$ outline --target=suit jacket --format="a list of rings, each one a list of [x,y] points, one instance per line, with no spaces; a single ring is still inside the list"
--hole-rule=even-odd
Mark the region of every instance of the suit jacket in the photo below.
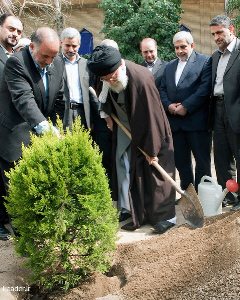
[[[7,60],[8,58],[1,46],[0,47],[0,83],[2,78],[4,68]]]
[[[160,59],[161,58],[157,58],[156,62],[153,67],[152,73],[154,77],[156,87],[159,89],[160,87],[161,81],[164,71],[165,68],[168,63],[168,62],[165,61]],[[147,63],[145,61],[141,63],[141,65],[147,67]]]
[[[240,133],[240,40],[236,38],[236,44],[233,50],[227,65],[223,78],[224,98],[226,110],[230,125],[236,133]],[[213,53],[212,58],[212,87],[214,88],[218,63],[220,56],[220,54],[218,50]],[[212,91],[212,94],[210,108],[210,127],[212,127],[214,119],[214,106],[215,102],[213,97],[214,95]]]
[[[91,128],[91,123],[93,118],[93,111],[95,112],[94,116],[99,117],[100,119],[98,112],[98,106],[99,106],[98,102],[90,92],[89,90],[89,86],[93,86],[93,78],[88,69],[87,65],[87,61],[85,58],[81,58],[78,62],[79,70],[79,76],[81,89],[82,93],[85,116],[88,128]],[[65,128],[72,124],[72,118],[70,108],[70,100],[69,85],[67,76],[65,68],[65,63],[62,55],[60,55],[61,60],[64,67],[64,73],[63,78],[64,92],[65,110],[63,123]]]
[[[209,105],[211,90],[211,57],[193,51],[187,62],[177,85],[175,83],[175,75],[178,63],[178,58],[173,60],[166,66],[162,80],[162,83],[160,89],[160,94],[162,102],[170,123],[172,131],[176,131],[180,129],[187,131],[198,131],[207,129],[209,110]],[[173,115],[168,112],[168,106],[173,103],[177,103],[180,102],[188,111],[185,116]]]
[[[12,162],[18,160],[22,153],[21,144],[28,145],[30,141],[30,136],[29,132],[33,130],[34,126],[45,120],[49,117],[55,122],[57,112],[62,118],[64,107],[62,100],[62,80],[63,68],[57,56],[48,71],[49,94],[48,105],[44,110],[45,92],[43,81],[36,67],[27,46],[18,52],[14,54],[7,60],[0,89],[1,98],[0,115],[0,156],[7,161]]]

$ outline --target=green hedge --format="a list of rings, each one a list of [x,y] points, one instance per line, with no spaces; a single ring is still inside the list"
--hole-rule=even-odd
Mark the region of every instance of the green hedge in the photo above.
[[[17,166],[9,172],[10,185],[7,209],[8,213],[14,216],[13,223],[20,235],[14,238],[16,242],[16,250],[20,255],[28,257],[26,265],[31,268],[33,275],[32,280],[39,285],[51,289],[56,286],[60,286],[65,289],[76,285],[79,280],[96,270],[104,273],[110,264],[112,250],[115,250],[116,235],[118,228],[118,214],[112,203],[107,177],[101,163],[101,158],[98,147],[94,146],[88,131],[83,130],[78,119],[73,126],[72,133],[68,132],[63,136],[62,124],[58,124],[61,128],[61,133],[63,137],[59,139],[56,135],[50,132],[40,137],[32,135],[30,147],[23,147],[23,155]]]

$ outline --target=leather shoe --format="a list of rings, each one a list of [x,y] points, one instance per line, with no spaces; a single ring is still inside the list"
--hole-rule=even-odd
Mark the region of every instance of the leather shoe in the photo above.
[[[121,229],[131,231],[133,231],[139,228],[140,226],[133,223],[133,222],[129,222],[131,223],[128,223],[122,226]]]
[[[236,211],[240,209],[240,201],[239,201],[229,210],[232,211]]]
[[[123,222],[124,221],[131,217],[131,214],[127,213],[125,213],[121,212],[119,216],[119,222]]]
[[[9,240],[11,237],[10,231],[3,226],[0,226],[0,240]]]
[[[154,224],[153,231],[155,233],[162,234],[166,232],[169,229],[175,225],[175,224],[168,221],[159,221],[155,226]]]
[[[231,205],[235,205],[237,201],[235,200],[237,199],[231,199],[225,198],[222,202],[222,207],[225,207]]]
[[[180,200],[181,199],[177,199],[175,202],[175,205],[178,205]]]
[[[222,207],[226,207],[228,204],[228,200],[226,199],[225,198],[222,202]]]

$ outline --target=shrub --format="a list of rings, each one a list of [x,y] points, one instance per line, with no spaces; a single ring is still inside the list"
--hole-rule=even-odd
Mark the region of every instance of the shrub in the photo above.
[[[89,135],[80,125],[80,121],[76,120],[71,134],[68,130],[61,140],[51,132],[39,137],[31,135],[31,145],[23,148],[23,153],[19,163],[9,172],[10,184],[7,208],[9,214],[13,216],[13,224],[19,233],[20,237],[15,237],[17,253],[28,258],[26,265],[31,268],[33,275],[32,280],[39,285],[51,289],[56,286],[60,286],[65,289],[76,285],[78,281],[96,270],[102,272],[106,272],[110,264],[112,250],[114,250],[118,225],[117,211],[113,207],[107,178],[101,163],[101,156],[96,145],[92,148],[92,142]]]

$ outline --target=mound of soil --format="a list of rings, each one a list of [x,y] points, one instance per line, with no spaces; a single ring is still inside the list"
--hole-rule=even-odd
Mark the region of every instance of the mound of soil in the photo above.
[[[87,300],[94,299],[117,300],[128,300],[136,299],[140,300],[153,299],[159,300],[172,299],[187,300],[198,299],[240,299],[240,211],[233,213],[228,212],[221,215],[206,218],[204,226],[198,229],[193,229],[185,224],[162,235],[157,235],[149,239],[137,242],[117,245],[111,270],[106,274],[95,273],[77,287],[66,293],[55,290],[49,294],[27,295],[28,299],[57,299],[72,300],[76,299]]]

